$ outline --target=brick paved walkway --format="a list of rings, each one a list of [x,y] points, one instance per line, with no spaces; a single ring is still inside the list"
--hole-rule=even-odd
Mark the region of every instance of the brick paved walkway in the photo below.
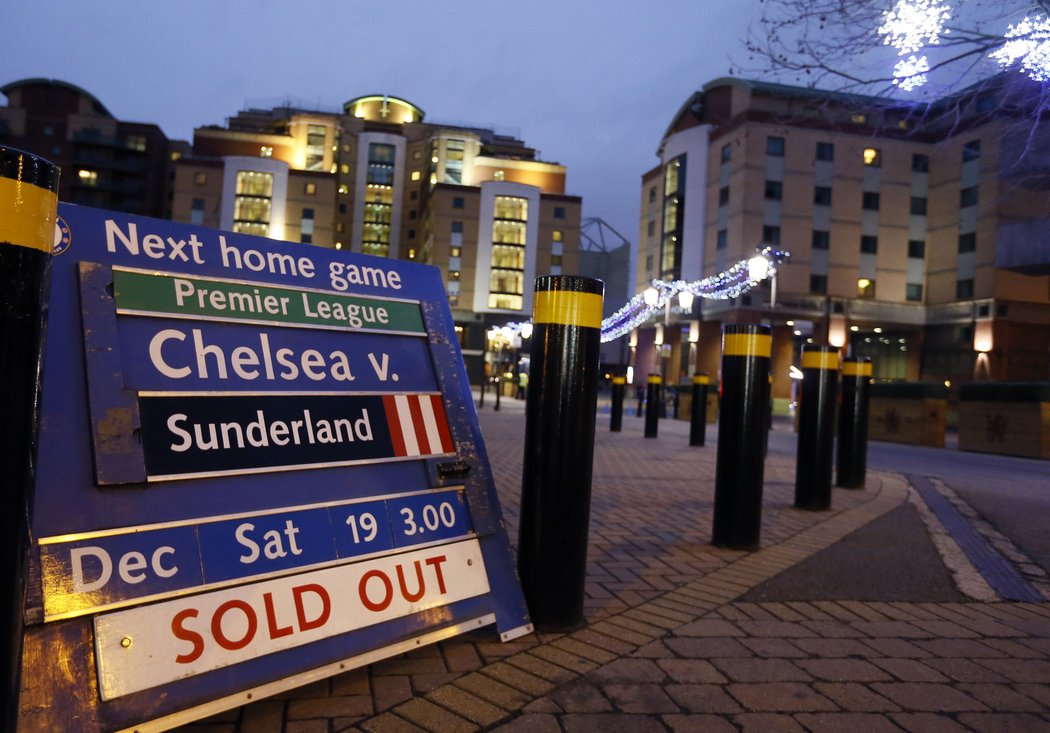
[[[641,419],[624,416],[624,433],[612,434],[600,418],[596,443],[586,604],[587,627],[568,635],[534,634],[500,645],[491,629],[482,629],[184,727],[187,733],[334,733],[341,730],[380,733],[558,732],[795,733],[911,731],[918,733],[1050,731],[1050,604],[989,602],[950,603],[849,601],[829,582],[826,601],[752,603],[739,600],[750,590],[817,553],[908,500],[913,491],[901,475],[870,473],[866,491],[835,490],[832,511],[816,513],[793,510],[794,461],[774,454],[767,459],[761,551],[746,554],[710,546],[715,454],[712,425],[707,448],[688,448],[686,422],[661,421],[659,439],[643,440]],[[504,399],[501,413],[481,410],[482,427],[505,514],[516,546],[523,426],[522,404]]]

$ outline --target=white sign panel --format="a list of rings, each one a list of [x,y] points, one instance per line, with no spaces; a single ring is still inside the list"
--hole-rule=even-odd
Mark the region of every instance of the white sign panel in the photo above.
[[[101,698],[108,700],[269,654],[490,592],[478,540],[469,540],[341,566],[98,616],[95,620],[96,653]]]

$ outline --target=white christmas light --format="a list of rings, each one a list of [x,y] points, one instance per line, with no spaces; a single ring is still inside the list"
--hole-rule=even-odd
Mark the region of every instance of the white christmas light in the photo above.
[[[739,261],[726,271],[710,277],[690,282],[653,280],[651,286],[641,293],[636,294],[614,314],[601,322],[601,342],[606,343],[632,331],[663,310],[668,301],[677,295],[681,308],[690,308],[694,297],[709,299],[728,300],[746,293],[764,280],[775,276],[777,267],[790,259],[790,252],[767,246],[752,258]],[[528,322],[521,323],[511,322],[501,328],[493,326],[489,337],[502,336],[507,333],[528,338],[532,332],[532,324]]]
[[[1008,40],[989,56],[1004,67],[1019,65],[1024,72],[1033,79],[1040,82],[1050,81],[1050,20],[1044,17],[1024,18],[1020,23],[1010,26],[1004,36]]]
[[[899,85],[904,91],[910,91],[926,83],[928,79],[927,74],[930,68],[926,55],[919,57],[912,55],[905,59],[899,60],[894,69],[894,84]]]
[[[900,55],[913,54],[926,46],[939,44],[941,36],[950,32],[943,26],[951,17],[950,5],[932,0],[899,0],[893,9],[885,12],[883,25],[878,28],[878,33],[884,36],[884,44],[894,46]]]

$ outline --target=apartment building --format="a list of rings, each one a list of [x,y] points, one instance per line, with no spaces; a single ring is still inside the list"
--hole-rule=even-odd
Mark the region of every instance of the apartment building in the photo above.
[[[539,159],[536,151],[517,138],[485,128],[426,121],[422,108],[389,94],[352,98],[339,113],[285,107],[241,111],[224,125],[196,128],[191,154],[181,158],[176,165],[172,216],[177,220],[372,255],[420,261],[441,269],[472,382],[513,367],[514,346],[495,336],[492,328],[531,317],[534,277],[545,274],[574,273],[579,264],[581,199],[565,193],[566,167]]]
[[[16,81],[0,87],[7,100],[7,106],[0,106],[0,143],[36,154],[61,167],[59,198],[63,201],[134,214],[170,218],[170,179],[172,171],[172,158],[182,154],[189,147],[183,142],[169,140],[157,125],[119,120],[92,94],[74,85],[58,80],[35,78]]]
[[[874,98],[730,78],[712,81],[690,97],[674,115],[658,148],[659,164],[642,175],[637,288],[642,290],[652,278],[693,280],[719,273],[768,244],[791,251],[791,259],[771,282],[731,301],[698,300],[689,313],[676,310],[632,335],[636,373],[659,372],[672,384],[698,369],[717,374],[721,325],[728,322],[769,322],[773,328],[773,396],[780,401],[792,399],[790,372],[803,342],[829,343],[852,355],[872,357],[876,378],[947,382],[951,385],[974,379],[1049,379],[1050,371],[1050,249],[1038,245],[1050,232],[1050,156],[1045,151],[1046,132],[1032,122],[1033,87],[1005,76],[992,79],[959,96],[921,107]]]

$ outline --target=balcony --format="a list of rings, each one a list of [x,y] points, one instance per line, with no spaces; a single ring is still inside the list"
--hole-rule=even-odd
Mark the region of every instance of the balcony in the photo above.
[[[998,230],[995,266],[1022,274],[1037,276],[1050,274],[1050,219],[1038,219],[1001,225]]]

